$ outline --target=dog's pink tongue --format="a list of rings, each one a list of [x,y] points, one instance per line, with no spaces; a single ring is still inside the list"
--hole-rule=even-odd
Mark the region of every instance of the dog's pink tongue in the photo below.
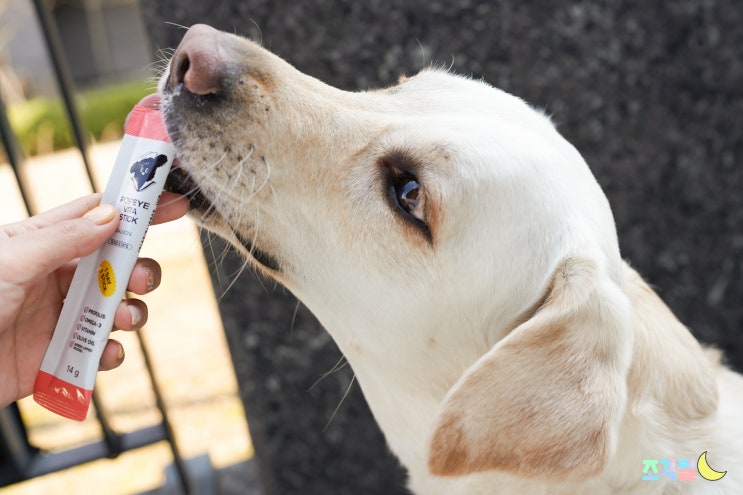
[[[154,93],[144,97],[137,105],[157,110],[161,109],[160,108],[161,98],[158,93]]]

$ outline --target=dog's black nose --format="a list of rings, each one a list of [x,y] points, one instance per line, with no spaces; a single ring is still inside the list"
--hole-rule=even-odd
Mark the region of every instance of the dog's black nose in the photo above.
[[[220,93],[223,89],[223,82],[230,64],[226,50],[220,49],[219,31],[207,25],[194,25],[188,30],[177,49],[172,59],[169,78],[169,89],[175,92],[182,84],[188,92],[202,96]]]

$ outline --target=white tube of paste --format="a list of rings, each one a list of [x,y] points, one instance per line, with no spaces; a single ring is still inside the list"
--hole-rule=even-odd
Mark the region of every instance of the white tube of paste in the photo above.
[[[116,310],[125,292],[128,282],[174,157],[174,148],[170,142],[161,114],[153,108],[137,105],[130,115],[125,134],[109,181],[102,196],[101,203],[116,205],[120,214],[120,223],[115,233],[102,247],[79,261],[51,341],[46,351],[35,383],[33,395],[36,402],[59,415],[76,420],[84,420],[87,414],[102,353],[112,327]]]

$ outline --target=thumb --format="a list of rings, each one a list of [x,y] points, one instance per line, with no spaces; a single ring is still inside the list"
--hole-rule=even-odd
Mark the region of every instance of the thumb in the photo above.
[[[88,255],[103,244],[113,233],[118,223],[118,211],[113,205],[100,205],[87,212],[82,217],[66,220],[9,238],[2,255],[7,260],[8,255],[12,257],[12,263],[2,263],[7,269],[6,276],[10,280],[21,283],[40,277],[75,259]]]

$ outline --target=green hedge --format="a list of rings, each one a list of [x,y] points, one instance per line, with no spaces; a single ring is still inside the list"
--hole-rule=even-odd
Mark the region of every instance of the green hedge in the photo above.
[[[45,98],[35,98],[24,102],[10,105],[8,109],[8,117],[26,155],[33,155],[43,152],[61,149],[74,145],[74,139],[61,100]],[[125,118],[135,104],[144,96],[154,91],[153,84],[148,81],[136,81],[83,92],[78,95],[76,101],[79,113],[85,127],[95,141],[122,137]]]

